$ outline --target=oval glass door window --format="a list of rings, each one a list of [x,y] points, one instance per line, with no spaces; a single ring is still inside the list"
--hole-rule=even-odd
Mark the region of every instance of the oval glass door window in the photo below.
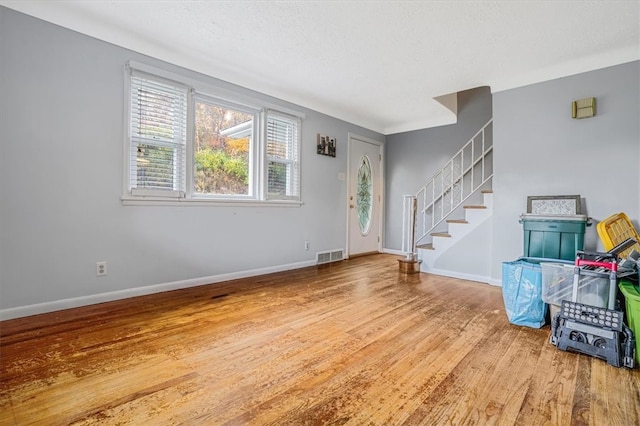
[[[372,215],[373,183],[371,173],[371,167],[369,159],[366,155],[361,158],[357,176],[357,210],[359,221],[359,226],[361,234],[364,235],[368,234],[371,224]]]

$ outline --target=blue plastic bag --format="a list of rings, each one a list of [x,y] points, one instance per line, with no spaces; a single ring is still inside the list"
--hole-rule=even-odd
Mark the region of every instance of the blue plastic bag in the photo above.
[[[544,325],[548,306],[542,299],[542,278],[541,267],[539,263],[529,262],[526,257],[515,261],[507,262],[502,262],[502,289],[503,297],[506,313],[510,323],[517,325],[535,328],[540,328]]]

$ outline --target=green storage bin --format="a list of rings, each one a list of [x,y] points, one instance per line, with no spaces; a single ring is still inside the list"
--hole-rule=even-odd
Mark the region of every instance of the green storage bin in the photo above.
[[[621,280],[619,284],[620,289],[625,298],[626,323],[634,334],[636,347],[635,352],[635,359],[637,364],[640,364],[640,288],[629,281]]]
[[[520,221],[523,225],[524,233],[524,257],[531,257],[552,259],[575,260],[576,252],[583,249],[584,245],[584,237],[587,224],[587,217],[583,215],[553,216],[546,216],[530,214],[522,214]]]

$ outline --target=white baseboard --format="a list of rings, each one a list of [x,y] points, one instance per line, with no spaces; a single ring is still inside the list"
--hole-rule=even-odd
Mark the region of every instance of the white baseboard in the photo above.
[[[472,274],[461,273],[453,271],[435,269],[431,269],[427,271],[420,271],[422,272],[442,276],[479,282],[494,285],[490,282],[492,281],[490,277],[474,275]]]
[[[30,305],[0,310],[0,321],[40,314],[117,300],[175,290],[238,279],[312,266],[316,266],[316,260],[289,264],[211,276],[171,282],[104,293]]]
[[[491,285],[498,286],[498,287],[502,287],[502,280],[500,279],[496,279],[492,278],[487,282]]]
[[[405,252],[398,250],[383,248],[382,251],[384,253],[396,255],[403,256],[407,255],[406,254]]]

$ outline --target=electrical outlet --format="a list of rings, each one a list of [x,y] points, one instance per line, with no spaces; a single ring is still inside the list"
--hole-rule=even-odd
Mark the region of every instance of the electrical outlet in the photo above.
[[[305,246],[304,244],[305,250],[305,251],[309,251],[310,249],[310,243],[309,241],[305,241]]]
[[[98,277],[107,275],[107,262],[105,261],[100,261],[96,263],[96,274]]]

